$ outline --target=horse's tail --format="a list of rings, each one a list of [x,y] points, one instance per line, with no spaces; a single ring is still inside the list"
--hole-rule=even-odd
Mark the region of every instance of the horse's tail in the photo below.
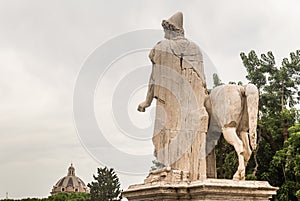
[[[258,90],[256,86],[252,84],[247,84],[245,87],[245,92],[247,104],[247,109],[249,120],[249,130],[250,142],[252,149],[256,150],[257,137],[257,133],[256,131],[257,127],[257,123],[258,109],[259,95]]]

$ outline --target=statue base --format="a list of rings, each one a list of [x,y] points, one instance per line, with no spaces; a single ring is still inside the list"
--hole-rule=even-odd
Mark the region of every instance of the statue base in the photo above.
[[[160,169],[152,171],[151,171],[147,177],[144,181],[144,185],[145,184],[155,185],[157,183],[164,182],[171,183],[186,182],[190,181],[189,173],[188,171],[174,170],[170,168],[172,167],[165,167]]]
[[[277,187],[272,187],[268,182],[264,181],[237,181],[221,179],[207,179],[203,180],[188,182],[190,181],[171,182],[166,180],[164,181],[154,181],[143,184],[133,185],[129,187],[129,189],[123,192],[123,197],[125,197],[130,201],[171,201],[175,200],[188,201],[198,201],[202,200],[207,201],[218,201],[222,200],[241,201],[266,201],[274,195],[278,189]]]

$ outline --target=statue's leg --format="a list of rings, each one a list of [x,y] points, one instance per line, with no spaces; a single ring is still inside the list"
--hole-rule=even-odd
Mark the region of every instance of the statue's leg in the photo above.
[[[243,151],[243,143],[237,135],[235,127],[226,127],[228,128],[223,128],[222,132],[226,141],[233,146],[234,146],[236,152],[237,152],[239,163],[238,169],[236,173],[234,174],[233,179],[236,180],[244,180],[245,178],[245,169]]]
[[[240,134],[240,137],[243,143],[244,150],[243,148],[244,154],[243,152],[244,158],[244,163],[245,167],[246,167],[249,160],[251,156],[252,152],[249,145],[249,140],[248,133],[244,131],[243,130]]]
[[[197,179],[203,180],[207,178],[207,166],[206,155],[207,157],[206,148],[206,134],[208,130],[209,118],[208,114],[205,108],[203,106],[200,111],[200,132],[197,134],[200,134],[200,143],[198,143],[199,149],[199,170],[198,168],[199,174],[199,178]],[[197,150],[197,147],[196,148]]]
[[[201,134],[200,132],[200,147],[199,164],[199,179],[202,180],[206,179],[207,177],[206,173],[207,174],[206,170],[207,166],[206,161],[206,133],[202,132]]]
[[[163,130],[155,132],[153,138],[152,136],[152,140],[154,147],[154,154],[158,161],[159,162],[165,165],[166,165],[165,156],[165,151],[164,147],[165,148],[162,143],[163,143],[163,139],[165,132],[166,131]]]

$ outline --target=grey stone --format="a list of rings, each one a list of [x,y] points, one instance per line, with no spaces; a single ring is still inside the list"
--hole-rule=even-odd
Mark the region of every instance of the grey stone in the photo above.
[[[264,181],[237,181],[221,179],[205,179],[207,180],[202,180],[190,182],[180,182],[174,183],[166,182],[162,181],[154,184],[145,184],[133,185],[129,187],[129,189],[123,192],[123,196],[127,198],[130,201],[171,201],[175,200],[188,201],[218,201],[222,200],[239,201],[266,201],[274,195],[275,195],[278,188],[270,186],[268,182]]]

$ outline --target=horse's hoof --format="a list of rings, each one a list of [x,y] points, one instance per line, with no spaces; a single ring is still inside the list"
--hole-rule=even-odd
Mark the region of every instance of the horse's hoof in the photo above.
[[[235,181],[239,181],[240,180],[240,176],[239,176],[238,172],[236,172],[233,177],[234,182]]]
[[[245,180],[245,170],[239,170],[234,174],[233,179],[234,181],[238,181]]]
[[[245,180],[245,172],[242,172],[240,176],[240,180]]]

